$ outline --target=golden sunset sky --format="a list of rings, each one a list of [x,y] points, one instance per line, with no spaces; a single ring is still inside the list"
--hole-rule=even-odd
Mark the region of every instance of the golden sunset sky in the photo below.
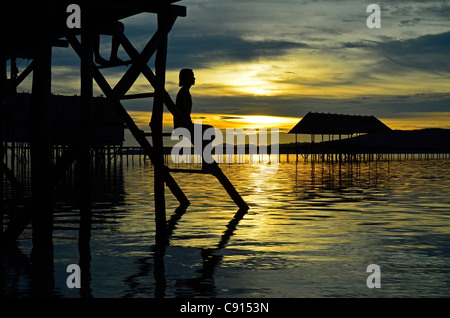
[[[369,29],[366,22],[370,14],[366,10],[370,2],[351,0],[329,1],[286,0],[274,1],[226,0],[185,0],[177,3],[187,7],[187,17],[179,18],[170,32],[166,88],[174,100],[178,90],[178,71],[182,68],[193,68],[197,84],[190,89],[193,99],[193,117],[218,128],[280,128],[281,142],[293,142],[294,136],[285,135],[307,112],[324,112],[361,115],[374,115],[393,129],[415,129],[431,127],[450,128],[450,7],[447,1],[378,1],[381,11],[381,29]],[[79,94],[79,62],[70,48],[54,48],[53,93]],[[155,31],[156,19],[152,14],[142,14],[123,20],[126,34],[139,51]],[[139,125],[147,131],[152,109],[152,99],[124,103]],[[102,71],[114,84],[125,71],[126,66]],[[130,93],[149,92],[153,90],[144,78],[139,78]],[[108,58],[110,38],[106,36],[102,38],[102,54]],[[166,131],[171,131],[172,116],[167,113],[164,118]],[[129,59],[122,49],[119,54],[123,60]]]

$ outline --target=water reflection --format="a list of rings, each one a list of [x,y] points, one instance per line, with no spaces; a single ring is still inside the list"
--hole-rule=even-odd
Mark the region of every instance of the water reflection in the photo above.
[[[168,236],[167,244],[156,244],[153,208],[153,167],[149,164],[122,166],[92,173],[91,204],[84,207],[92,212],[86,223],[91,238],[88,244],[79,244],[80,218],[79,189],[76,182],[69,182],[58,188],[57,211],[55,215],[55,270],[44,282],[34,275],[29,263],[30,229],[25,230],[16,253],[2,254],[0,274],[2,285],[0,295],[5,297],[27,297],[42,293],[51,297],[254,297],[405,296],[448,295],[450,235],[450,201],[446,194],[450,190],[448,161],[427,162],[395,162],[325,163],[282,162],[276,174],[268,173],[263,164],[223,165],[223,170],[251,207],[247,214],[236,212],[234,203],[217,181],[204,175],[176,175],[177,181],[192,203],[188,208],[178,206],[178,201],[167,192]],[[365,286],[367,264],[378,263],[383,271],[382,289],[376,294]],[[67,264],[80,263],[82,270],[82,289],[70,291],[65,284]]]
[[[247,212],[244,210],[238,210],[231,221],[228,224],[219,241],[215,247],[199,249],[202,262],[201,268],[197,270],[195,277],[181,278],[177,278],[174,285],[176,297],[192,297],[196,296],[205,297],[213,297],[217,296],[214,277],[214,272],[224,256],[220,254],[220,250],[226,247],[237,226]],[[168,247],[170,246],[170,236],[174,233],[177,223],[185,212],[187,207],[179,206],[175,211],[168,223],[169,240],[167,245],[155,245],[151,248],[152,252],[152,256],[143,257],[137,261],[138,267],[138,273],[127,277],[124,280],[129,288],[129,292],[123,297],[137,297],[148,293],[148,287],[141,283],[153,273],[153,277],[155,282],[154,289],[154,297],[161,298],[167,296],[167,284],[164,258]]]
[[[55,250],[57,250],[60,242],[67,240],[71,242],[77,240],[79,257],[78,263],[81,269],[81,287],[79,291],[80,297],[92,297],[91,280],[91,253],[90,242],[92,229],[99,230],[110,227],[110,225],[119,223],[120,215],[112,211],[117,207],[123,206],[125,194],[124,185],[123,166],[117,162],[113,165],[108,162],[108,164],[95,166],[85,175],[87,179],[83,180],[80,164],[76,164],[68,170],[61,183],[55,188],[54,221],[54,234]],[[22,233],[20,243],[25,244],[22,248],[7,246],[3,247],[0,255],[1,273],[3,285],[0,293],[0,297],[63,297],[55,285],[55,269],[53,264],[40,266],[32,265],[30,258],[22,250],[29,251],[31,247],[31,224]],[[24,203],[6,206],[6,215],[10,220],[17,213],[24,208]],[[12,188],[7,188],[5,192],[7,202],[17,202],[18,196]],[[27,199],[25,195],[20,202]],[[91,217],[94,210],[94,218]]]
[[[388,188],[390,179],[390,162],[387,161],[382,164],[375,162],[347,161],[348,162],[313,162],[310,163],[311,171],[310,179],[311,183],[311,188],[318,188],[326,190],[334,190],[339,191],[351,188],[372,188],[383,187]],[[296,163],[296,185],[298,188],[299,182],[304,182],[304,180],[299,180],[298,165],[303,163]]]
[[[109,165],[103,170],[98,167],[92,172],[90,180],[83,182],[80,178],[79,166],[75,166],[73,171],[69,172],[64,181],[55,191],[57,199],[55,204],[54,229],[55,250],[63,248],[62,254],[67,258],[73,258],[67,245],[76,241],[78,248],[78,263],[81,269],[81,287],[78,291],[79,297],[88,298],[94,297],[95,292],[91,285],[97,274],[92,272],[92,262],[97,260],[95,256],[99,252],[94,250],[94,258],[91,249],[91,237],[96,238],[100,231],[115,232],[119,237],[122,230],[128,230],[122,220],[133,218],[129,200],[131,191],[145,188],[151,193],[153,167],[144,167],[146,178],[144,185],[137,183],[125,192],[124,167],[120,164],[113,166]],[[56,297],[60,296],[58,289],[64,290],[64,285],[55,287],[54,267],[36,269],[30,262],[29,258],[18,248],[1,254],[2,276],[6,277],[1,295],[12,297],[32,296]],[[170,238],[176,230],[178,223],[186,212],[187,206],[178,206],[170,217],[167,226],[168,240],[160,240],[168,244],[156,244],[149,250],[149,255],[136,260],[138,270],[137,274],[127,276],[124,280],[129,287],[129,292],[125,293],[124,297],[136,297],[140,295],[149,295],[148,284],[141,288],[139,280],[152,274],[154,281],[154,297],[166,297],[165,255],[170,243]],[[199,248],[198,253],[203,265],[198,277],[177,279],[175,284],[180,292],[176,295],[187,295],[181,290],[190,290],[187,294],[197,294],[207,296],[215,296],[213,270],[220,262],[221,256],[216,254],[226,246],[238,223],[245,216],[245,211],[238,211],[229,222],[218,243],[207,248]],[[151,196],[144,208],[148,212],[152,211]],[[29,227],[23,234],[23,239],[26,240],[32,235]],[[154,227],[147,230],[154,233]],[[147,200],[139,198],[140,203]],[[57,264],[62,261],[56,258]],[[138,227],[133,227],[137,233]],[[22,285],[22,280],[28,283]],[[221,207],[217,209],[220,214]],[[66,263],[58,265],[69,265]]]
[[[183,279],[178,279],[176,285],[184,287],[182,288],[177,288],[176,296],[185,297],[199,296],[204,297],[213,297],[217,296],[214,275],[215,270],[219,265],[224,257],[220,252],[226,245],[236,229],[237,226],[247,212],[244,210],[238,210],[238,211],[232,220],[228,223],[227,228],[224,232],[217,246],[212,248],[205,248],[201,249],[202,265],[198,272],[199,276],[198,277]]]

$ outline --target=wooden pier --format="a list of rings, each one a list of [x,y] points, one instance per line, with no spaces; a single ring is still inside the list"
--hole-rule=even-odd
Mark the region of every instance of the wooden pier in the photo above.
[[[136,140],[145,155],[154,166],[156,240],[164,246],[167,239],[167,228],[165,194],[166,185],[185,209],[191,203],[172,176],[164,158],[162,115],[165,106],[174,116],[184,117],[165,89],[165,82],[168,35],[177,19],[187,15],[186,7],[174,4],[178,0],[129,1],[125,2],[116,0],[106,2],[96,0],[64,1],[38,1],[26,6],[16,2],[7,2],[4,12],[9,12],[8,18],[2,21],[1,36],[6,49],[1,51],[1,105],[8,95],[15,92],[18,85],[33,73],[27,143],[17,144],[16,140],[1,142],[2,166],[2,187],[6,179],[15,185],[17,191],[26,188],[24,174],[29,173],[30,196],[23,213],[10,221],[1,235],[1,245],[14,244],[31,219],[33,238],[32,263],[37,264],[53,264],[53,219],[52,194],[55,186],[73,166],[74,162],[78,162],[80,177],[85,181],[90,174],[90,159],[111,161],[124,158],[124,152],[111,145],[92,149],[92,142],[100,127],[112,112],[116,112]],[[55,45],[75,52],[80,59],[80,92],[79,131],[77,137],[66,146],[55,146],[49,120],[52,102],[51,82],[52,60],[52,49]],[[97,65],[94,60],[94,42],[105,27],[112,30],[129,58],[126,71],[113,88],[102,72],[106,65]],[[126,36],[118,21],[142,13],[153,13],[157,20],[157,27],[142,50],[138,51]],[[123,106],[122,101],[137,98],[153,98],[153,107],[149,125],[151,130],[151,143]],[[207,171],[219,181],[241,212],[249,210],[248,206],[217,164],[214,162],[199,170],[190,173],[203,173]],[[87,183],[82,189],[80,214],[81,218],[79,244],[81,254],[89,240],[89,187]],[[67,6],[77,4],[81,7],[82,28],[67,28]],[[6,64],[8,60],[12,68],[18,56],[33,60],[22,72],[14,71],[8,79]],[[141,74],[149,81],[149,91],[138,94],[127,94]],[[93,84],[94,80],[106,97],[106,102],[93,112]],[[154,56],[154,71],[147,65]],[[193,132],[188,120],[184,118],[186,127]],[[4,124],[4,115],[2,106],[1,119]],[[0,216],[3,230],[3,210]],[[118,67],[112,63],[106,67]]]
[[[272,157],[277,156],[278,162],[298,162],[302,161],[307,162],[346,162],[391,161],[430,160],[450,160],[450,151],[431,152],[425,149],[423,150],[418,149],[414,151],[406,150],[402,151],[398,150],[393,152],[385,151],[361,152],[328,152],[318,151],[306,148],[296,150],[293,145],[281,145],[278,154],[273,154],[267,153]],[[103,167],[114,166],[118,164],[126,166],[145,163],[152,164],[152,162],[144,149],[140,146],[123,146],[119,144],[113,144],[94,147],[90,147],[88,155],[90,166],[95,167]],[[18,186],[28,183],[31,177],[31,148],[28,142],[5,142],[2,146],[4,150],[3,159],[3,164],[7,173],[3,178],[3,182]],[[53,163],[57,163],[64,154],[70,147],[67,145],[55,145],[51,147],[51,159]],[[170,167],[172,171],[178,165],[172,160],[171,153],[171,148],[165,146],[163,155],[165,166]],[[246,163],[250,162],[248,150],[243,161],[234,160],[232,164]],[[227,154],[223,154],[222,161],[224,165],[229,164],[226,159]],[[194,164],[194,156],[191,161],[193,166],[199,164]],[[239,156],[235,150],[234,155]],[[194,169],[190,169],[195,173]]]
[[[438,128],[406,131],[398,130],[393,130],[373,116],[369,116],[317,113],[308,112],[288,133],[295,134],[296,142],[290,147],[285,145],[280,152],[288,153],[292,150],[296,155],[296,162],[300,159],[315,161],[359,161],[394,160],[415,160],[448,159],[450,151],[450,130]],[[310,135],[311,142],[298,144],[298,134]]]

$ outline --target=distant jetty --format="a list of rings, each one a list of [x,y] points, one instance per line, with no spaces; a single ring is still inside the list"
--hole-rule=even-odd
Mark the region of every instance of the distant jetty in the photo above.
[[[371,160],[394,159],[432,159],[449,158],[450,148],[450,130],[435,128],[416,130],[393,130],[387,126],[374,116],[365,116],[308,112],[288,133],[295,134],[296,140],[295,144],[281,146],[279,152],[289,154],[291,150],[296,154],[301,156],[305,159],[329,161],[338,160]],[[311,136],[311,143],[297,143],[299,134]],[[316,142],[317,136],[321,136],[321,142]]]
[[[450,129],[432,128],[427,129],[413,130],[394,130],[382,133],[371,133],[343,139],[322,141],[323,142],[311,142],[293,143],[280,145],[280,154],[299,154],[306,158],[311,157],[320,160],[328,160],[332,157],[338,161],[341,156],[341,160],[348,159],[361,159],[365,160],[382,159],[450,159]]]

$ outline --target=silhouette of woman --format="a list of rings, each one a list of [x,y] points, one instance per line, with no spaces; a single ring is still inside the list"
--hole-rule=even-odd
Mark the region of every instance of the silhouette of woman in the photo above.
[[[190,92],[191,86],[195,85],[195,79],[193,70],[189,69],[182,69],[179,74],[179,86],[181,87],[177,95],[176,100],[176,104],[177,108],[181,111],[182,118],[174,114],[174,128],[183,127],[190,128],[185,124],[193,125],[191,118],[192,104],[192,98]]]
[[[174,125],[174,129],[181,127],[188,128],[191,132],[193,128],[195,132],[194,124],[191,118],[192,104],[192,98],[190,92],[191,86],[195,85],[195,80],[194,73],[192,69],[182,69],[179,74],[179,86],[181,87],[177,95],[176,100],[176,106],[180,111],[181,115],[174,115],[173,119]],[[206,130],[213,127],[209,125],[201,125],[201,130],[202,148],[203,150],[208,143],[208,140],[203,140],[203,135]],[[206,158],[202,154],[202,169],[207,169],[204,159]],[[211,136],[211,140],[215,140],[215,135]],[[209,162],[212,162],[212,159],[207,158]],[[190,142],[194,143],[193,137]]]

